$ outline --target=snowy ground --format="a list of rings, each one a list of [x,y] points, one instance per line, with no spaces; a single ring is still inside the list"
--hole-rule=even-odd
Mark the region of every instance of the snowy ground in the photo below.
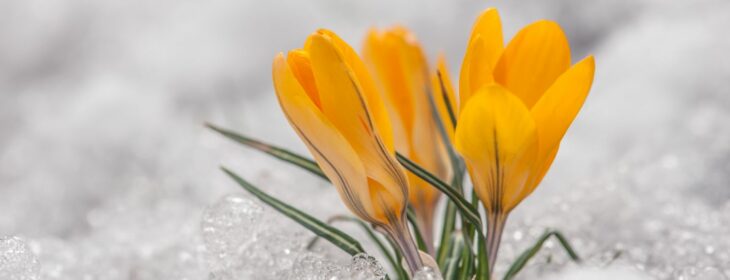
[[[248,198],[217,169],[225,164],[271,193],[322,218],[345,212],[333,188],[304,172],[238,146],[202,128],[205,120],[303,152],[304,148],[286,124],[274,99],[270,78],[270,62],[276,52],[298,47],[309,33],[322,26],[333,30],[357,47],[367,27],[401,23],[414,29],[431,56],[444,51],[456,76],[473,18],[486,6],[499,6],[508,35],[535,19],[546,18],[560,22],[572,42],[574,61],[590,53],[597,55],[596,82],[582,113],[567,135],[554,166],[539,190],[521,205],[510,220],[498,270],[547,227],[563,229],[587,260],[581,267],[569,265],[560,251],[552,247],[542,253],[523,275],[523,279],[669,279],[728,279],[730,275],[730,68],[729,2],[721,0],[673,1],[503,1],[480,3],[473,1],[280,1],[171,1],[10,0],[0,2],[0,250],[0,279],[282,279],[299,277],[323,268],[346,274],[371,262],[366,258],[352,260],[323,244],[316,253],[304,253],[300,247],[311,235]],[[359,237],[355,228],[343,227]]]

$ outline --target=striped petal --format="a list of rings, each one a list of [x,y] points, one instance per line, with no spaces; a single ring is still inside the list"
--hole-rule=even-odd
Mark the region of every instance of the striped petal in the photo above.
[[[363,88],[354,69],[360,66],[350,67],[354,64],[364,66],[357,56],[351,57],[348,53],[351,48],[347,47],[345,51],[341,51],[344,47],[329,35],[315,34],[310,37],[308,45],[314,75],[322,106],[322,112],[333,124],[348,141],[360,158],[368,176],[370,196],[378,199],[375,203],[382,201],[400,201],[400,205],[395,205],[398,209],[384,209],[388,211],[402,212],[407,194],[407,180],[403,171],[396,162],[393,154],[382,142],[372,118],[368,111],[369,105],[363,92]]]
[[[511,41],[504,51],[494,71],[494,77],[496,81],[516,95],[530,108],[539,100],[542,95],[554,82],[559,76],[569,68],[571,62],[569,45],[565,35],[557,23],[545,20],[541,20],[529,25],[520,31]]]
[[[495,85],[481,88],[468,102],[461,113],[456,130],[455,139],[455,146],[466,162],[477,193],[487,210],[491,212],[502,213],[508,212],[520,202],[519,196],[527,186],[533,163],[537,154],[537,140],[535,124],[529,111],[519,99],[500,86]]]
[[[281,53],[276,56],[273,66],[273,80],[279,102],[288,120],[297,133],[304,141],[306,145],[323,171],[336,187],[342,199],[351,211],[362,218],[368,220],[373,220],[374,207],[368,189],[365,169],[356,152],[338,130],[322,113],[310,97],[299,83],[292,69]]]
[[[321,29],[316,32],[330,39],[341,55],[343,60],[349,67],[357,81],[371,117],[374,127],[386,148],[392,153],[394,152],[393,137],[392,129],[387,110],[377,89],[375,83],[366,66],[355,51],[343,40],[333,32],[325,29]],[[310,44],[308,39],[306,45]]]

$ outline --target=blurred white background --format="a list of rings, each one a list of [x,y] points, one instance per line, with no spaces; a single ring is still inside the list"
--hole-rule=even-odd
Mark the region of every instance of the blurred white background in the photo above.
[[[229,1],[180,1],[0,0],[0,236],[21,236],[29,241],[47,279],[69,279],[92,266],[104,267],[108,273],[93,279],[133,279],[133,270],[177,247],[199,243],[199,223],[204,207],[226,194],[241,191],[217,169],[223,163],[273,194],[320,217],[345,212],[334,191],[317,178],[225,140],[201,126],[207,121],[302,152],[306,151],[283,119],[274,97],[270,75],[274,53],[299,47],[309,33],[323,26],[336,32],[358,49],[367,27],[404,24],[415,32],[432,59],[440,52],[446,53],[453,77],[457,74],[473,20],[486,6],[500,8],[506,39],[527,23],[544,18],[560,22],[570,39],[574,62],[591,53],[597,57],[596,82],[583,110],[566,137],[554,166],[539,190],[519,207],[513,231],[528,223],[558,227],[585,238],[586,250],[596,254],[617,248],[644,248],[645,259],[630,253],[626,263],[675,269],[651,274],[659,278],[674,277],[683,266],[700,264],[730,269],[729,256],[716,256],[729,241],[713,239],[730,233],[727,223],[704,226],[703,221],[675,221],[680,217],[716,217],[721,221],[730,220],[730,42],[730,2],[719,0],[675,1],[566,1]],[[713,247],[709,261],[699,257],[678,263],[682,255],[671,250],[651,258],[657,242],[672,243],[680,239],[704,250]],[[673,235],[680,231],[695,234],[683,239]]]

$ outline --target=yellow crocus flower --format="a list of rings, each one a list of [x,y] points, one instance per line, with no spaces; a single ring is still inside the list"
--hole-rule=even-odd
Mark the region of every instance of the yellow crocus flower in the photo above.
[[[391,125],[378,91],[365,65],[353,49],[331,31],[319,30],[308,37],[304,48],[290,51],[286,56],[280,52],[273,62],[273,80],[279,102],[289,122],[306,145],[325,174],[335,186],[342,200],[353,213],[388,235],[396,243],[412,270],[420,269],[422,263],[405,221],[405,212],[408,194],[408,182],[405,173],[396,160]]]
[[[543,20],[530,24],[517,33],[507,46],[503,46],[501,25],[498,13],[495,9],[488,9],[480,15],[474,26],[462,66],[460,80],[460,113],[455,134],[455,148],[464,158],[475,189],[486,210],[488,222],[487,246],[490,257],[490,265],[494,264],[505,220],[510,211],[515,207],[537,187],[548,170],[557,153],[561,139],[579,111],[590,89],[594,74],[594,59],[591,55],[572,66],[568,41],[559,25],[551,21]]]
[[[450,179],[451,170],[445,144],[440,136],[436,122],[433,117],[429,96],[434,93],[429,68],[425,56],[414,35],[404,27],[397,26],[383,30],[372,29],[368,32],[364,45],[363,59],[371,69],[388,111],[393,129],[395,149],[447,183]],[[434,213],[440,192],[413,173],[407,173],[409,183],[409,200],[417,215],[419,224],[427,244],[433,247],[433,225]]]

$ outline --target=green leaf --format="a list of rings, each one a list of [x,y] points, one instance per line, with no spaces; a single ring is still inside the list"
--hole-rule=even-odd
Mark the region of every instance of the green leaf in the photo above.
[[[452,248],[448,254],[449,254],[445,261],[446,265],[444,269],[444,278],[449,280],[453,279],[457,279],[458,265],[461,260],[462,252],[464,249],[463,238],[461,234],[456,234],[448,241],[447,242],[451,245],[448,247]]]
[[[481,237],[480,237],[477,244],[478,248],[477,265],[477,279],[482,279],[487,280],[491,279],[491,269],[489,266],[489,261],[487,252],[486,247],[486,239]]]
[[[460,269],[459,267],[460,272],[457,279],[470,279],[474,272],[474,258],[470,248],[468,247],[468,243],[464,242],[466,247],[462,250],[462,254],[461,258],[462,262]],[[477,278],[480,279],[482,278]]]
[[[221,169],[247,191],[258,198],[265,203],[284,215],[290,218],[319,236],[329,241],[344,251],[352,255],[365,252],[360,243],[345,233],[285,203],[275,198],[270,196],[243,179],[239,176],[222,166]]]
[[[406,216],[407,214],[407,219],[412,226],[413,230],[419,250],[426,252],[429,252],[428,247],[424,239],[418,224],[415,212],[414,211],[410,205],[407,209]]]
[[[521,271],[528,262],[531,259],[537,254],[542,247],[546,240],[552,236],[556,238],[565,250],[571,259],[576,262],[580,262],[580,259],[566,239],[560,232],[553,230],[548,230],[540,237],[534,245],[521,254],[511,266],[505,275],[503,279],[508,280],[513,279],[519,271]]]
[[[437,71],[437,75],[441,89],[442,94],[441,98],[443,99],[444,103],[446,106],[449,118],[454,127],[456,127],[457,120],[456,119],[455,115],[455,111],[448,97],[447,92],[446,86],[443,80],[442,73],[439,71]]]
[[[239,143],[263,152],[284,161],[300,167],[328,181],[328,179],[319,167],[316,162],[303,156],[297,154],[288,150],[271,145],[262,142],[226,129],[220,128],[211,124],[205,124],[205,126],[213,130],[230,139]]]
[[[454,203],[464,219],[473,224],[476,228],[480,229],[482,228],[479,214],[475,208],[459,193],[448,185],[412,161],[398,153],[397,156],[398,161],[408,170],[439,190],[447,196]]]
[[[428,94],[432,116],[436,124],[439,135],[447,151],[455,178],[463,178],[464,170],[464,164],[462,159],[456,152],[447,134],[445,126],[443,123],[434,100],[432,94]],[[457,180],[453,186],[459,192],[463,195],[463,191],[461,188],[461,180]],[[453,119],[454,125],[455,127],[455,119]]]
[[[448,200],[444,216],[444,221],[442,226],[442,230],[441,237],[437,251],[436,258],[438,264],[442,271],[446,271],[448,263],[447,259],[454,243],[449,241],[452,239],[452,234],[455,229],[456,219],[456,207],[453,202],[449,201]]]

